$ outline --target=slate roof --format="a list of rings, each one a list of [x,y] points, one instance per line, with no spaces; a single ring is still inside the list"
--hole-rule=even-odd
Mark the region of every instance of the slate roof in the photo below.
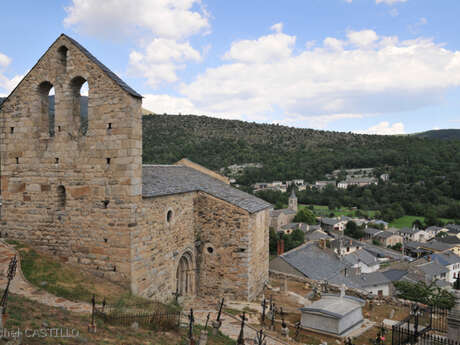
[[[311,279],[318,280],[327,281],[332,284],[340,285],[344,284],[349,287],[360,288],[341,273],[347,266],[345,262],[340,261],[338,257],[331,251],[326,249],[324,250],[318,247],[316,243],[309,242],[279,256],[284,260],[307,277]]]
[[[397,269],[391,269],[381,273],[384,275],[392,282],[401,280],[404,276],[408,274],[408,272],[407,270]]]
[[[382,272],[373,272],[371,273],[362,274],[360,275],[350,276],[350,279],[356,284],[364,288],[372,286],[391,284],[391,280],[385,276]]]
[[[377,258],[367,251],[363,249],[360,249],[350,254],[344,256],[344,260],[347,261],[352,264],[358,264],[358,262],[362,262],[368,266],[373,266],[379,264]]]
[[[210,176],[191,168],[185,166],[167,165],[143,165],[143,181],[142,196],[146,198],[198,191],[204,192],[222,200],[226,201],[247,211],[253,213],[272,207],[272,205],[265,201],[235,188]]]
[[[309,232],[305,235],[305,239],[309,241],[318,241],[322,239],[331,239],[331,237],[321,230],[314,230],[316,231]]]
[[[452,252],[448,252],[444,253],[435,253],[427,256],[424,258],[430,258],[430,260],[438,263],[443,266],[446,266],[458,263],[460,263],[460,256],[459,256]]]
[[[383,239],[386,239],[394,235],[395,235],[395,234],[389,231],[383,231],[379,233],[375,235],[375,237]],[[401,238],[400,236],[399,238]]]
[[[454,246],[451,244],[445,243],[438,241],[429,241],[431,242],[421,243],[420,247],[430,249],[437,251],[442,251],[447,250],[452,248]]]
[[[270,216],[275,217],[279,216],[282,213],[289,215],[295,215],[296,213],[294,210],[286,208],[287,209],[283,209],[273,210],[271,211]]]
[[[379,233],[380,232],[381,232],[383,231],[375,228],[366,228],[362,231],[367,234],[373,236]]]
[[[456,234],[460,233],[460,225],[454,224],[448,224],[444,227],[448,229],[450,233],[452,233]]]
[[[96,58],[85,48],[72,38],[64,34],[60,35],[65,37],[69,40],[78,48],[94,63],[105,72],[107,76],[113,80],[116,83],[124,90],[134,97],[139,98],[143,97],[133,89],[122,80],[114,73]]]
[[[416,232],[417,231],[419,230],[417,230],[412,228],[408,228],[406,227],[399,230],[399,232],[403,234],[412,234]]]
[[[441,275],[443,273],[448,273],[449,271],[448,269],[436,262],[431,261],[426,263],[416,265],[416,267],[422,271],[425,275],[431,278],[437,275]]]
[[[323,224],[332,225],[336,225],[334,224],[340,223],[338,222],[340,221],[335,218],[321,218],[321,223]]]
[[[455,244],[456,245],[460,244],[460,240],[457,236],[447,235],[449,236],[442,237],[437,240],[440,242],[442,242],[447,244],[451,244],[450,248],[451,246],[452,248]]]
[[[6,98],[4,98],[0,97],[0,108],[3,102]]]

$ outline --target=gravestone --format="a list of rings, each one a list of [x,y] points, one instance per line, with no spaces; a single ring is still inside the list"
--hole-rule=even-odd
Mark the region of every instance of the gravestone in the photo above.
[[[345,289],[343,286],[339,296],[330,294],[324,294],[320,300],[314,302],[307,307],[301,308],[301,324],[302,328],[311,329],[336,335],[342,335],[354,327],[363,322],[362,308],[365,304],[364,300],[351,296],[345,295]]]

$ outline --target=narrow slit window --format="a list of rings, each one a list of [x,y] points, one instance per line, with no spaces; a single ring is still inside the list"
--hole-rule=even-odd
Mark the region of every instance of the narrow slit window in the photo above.
[[[41,110],[42,118],[41,122],[43,125],[42,129],[46,128],[51,138],[55,135],[55,91],[53,86],[50,82],[46,81],[40,84],[38,89],[39,91],[41,102]]]
[[[55,159],[55,164],[59,164],[59,159],[57,156]]]
[[[107,165],[110,165],[111,161],[111,158],[106,158],[106,161]]]
[[[57,203],[58,209],[62,210],[65,209],[66,203],[66,190],[64,186],[62,185],[61,185],[57,187]]]
[[[14,132],[14,127],[10,127],[10,133],[13,134]]]
[[[14,158],[16,159],[16,164],[19,164],[19,157]]]

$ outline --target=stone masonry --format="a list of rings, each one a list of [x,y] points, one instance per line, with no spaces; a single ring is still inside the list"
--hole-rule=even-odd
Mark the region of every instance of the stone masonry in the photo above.
[[[148,183],[143,179],[142,150],[142,97],[128,86],[73,39],[62,34],[51,46],[0,107],[1,133],[0,137],[2,206],[0,228],[1,236],[27,242],[81,267],[130,286],[132,293],[168,301],[176,291],[184,295],[227,295],[242,299],[252,299],[261,291],[268,276],[268,232],[270,205],[227,184],[225,178],[188,160],[182,161],[183,167],[176,166],[184,174],[168,184],[155,175],[158,168],[152,167]],[[87,119],[81,116],[80,89],[85,81],[89,86]],[[50,115],[49,92],[53,86],[55,91],[54,121]],[[191,185],[188,181],[193,178],[202,184]]]

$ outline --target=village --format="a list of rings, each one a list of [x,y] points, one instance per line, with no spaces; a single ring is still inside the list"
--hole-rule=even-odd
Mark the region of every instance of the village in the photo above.
[[[443,78],[458,87],[458,50],[422,37],[407,40],[375,33],[374,28],[355,32],[348,24],[317,29],[302,27],[295,36],[291,22],[272,21],[285,11],[302,25],[329,18],[329,6],[313,14],[324,2],[266,3],[254,9],[243,7],[226,17],[236,6],[256,6],[249,2],[107,0],[103,3],[85,0],[66,0],[66,4],[29,4],[27,17],[14,1],[5,4],[6,13],[13,13],[33,29],[13,30],[8,22],[9,41],[0,45],[0,345],[460,345],[460,206],[459,141],[435,132],[434,138],[424,138],[422,128],[438,128],[436,123],[413,126],[410,133],[402,122],[373,124],[377,116],[407,112],[418,95],[428,107],[450,85],[428,83],[438,70],[447,71]],[[393,28],[408,0],[374,0],[365,5],[371,8],[352,16],[372,21],[387,15]],[[256,24],[266,9],[271,8],[267,35],[259,37],[244,31],[245,25]],[[213,42],[218,7],[229,26]],[[365,6],[351,0],[338,1],[334,23],[350,6]],[[429,21],[424,17],[407,29],[413,37]],[[424,71],[430,71],[419,90],[412,83]],[[427,60],[441,60],[445,65],[427,66]],[[52,28],[50,16],[63,18]],[[382,63],[383,71],[372,74],[373,68]],[[400,76],[392,88],[389,76]],[[417,61],[426,50],[431,55]],[[331,88],[337,88],[335,95],[328,97]],[[437,96],[427,98],[426,89]],[[347,61],[358,58],[351,67]]]

